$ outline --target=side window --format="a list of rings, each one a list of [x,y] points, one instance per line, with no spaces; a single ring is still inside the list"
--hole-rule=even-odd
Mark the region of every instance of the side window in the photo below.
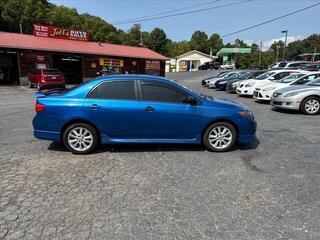
[[[289,75],[291,73],[289,72],[281,72],[283,73],[276,74],[274,77],[275,80],[279,80]]]
[[[302,85],[307,83],[315,79],[320,75],[318,74],[311,74],[313,75],[309,75],[301,79],[294,84],[296,85]]]
[[[116,80],[114,81],[108,81],[103,83],[98,86],[92,91],[90,93],[88,97],[89,98],[111,99],[128,100],[134,100],[136,99],[135,92],[134,81],[122,81]]]
[[[186,99],[186,95],[177,91],[169,86],[166,86],[162,84],[159,84],[147,82],[141,82],[142,96],[143,100],[148,101],[165,102],[178,103],[182,103]]]

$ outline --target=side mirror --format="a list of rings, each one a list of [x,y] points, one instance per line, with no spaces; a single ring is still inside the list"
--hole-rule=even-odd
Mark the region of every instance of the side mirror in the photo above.
[[[192,105],[196,105],[197,104],[197,100],[193,97],[192,96],[188,96],[183,102],[184,103]]]
[[[275,80],[275,78],[273,77],[268,78],[271,80]]]

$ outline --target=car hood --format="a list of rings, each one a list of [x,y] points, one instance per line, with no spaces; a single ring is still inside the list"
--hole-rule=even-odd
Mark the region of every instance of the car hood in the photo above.
[[[271,82],[272,83],[267,83],[260,86],[261,89],[264,89],[274,87],[275,89],[284,87],[288,85],[288,84],[283,83],[279,83]]]
[[[233,101],[225,99],[217,98],[216,98],[209,96],[201,94],[200,96],[204,101],[205,105],[219,107],[236,109],[243,110],[245,111],[250,109],[246,106],[238,102]]]
[[[320,90],[320,87],[315,86],[303,85],[290,85],[292,86],[285,87],[277,90],[277,93],[285,93],[291,91],[307,90],[311,90],[315,89]]]

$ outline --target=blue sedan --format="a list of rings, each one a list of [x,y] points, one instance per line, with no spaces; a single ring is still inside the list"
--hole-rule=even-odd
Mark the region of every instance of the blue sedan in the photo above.
[[[144,75],[116,75],[100,77],[68,90],[54,90],[43,92],[37,92],[35,105],[36,115],[33,120],[34,134],[36,138],[62,142],[69,151],[78,154],[86,154],[91,152],[100,144],[129,143],[175,143],[204,144],[208,150],[221,152],[229,150],[236,143],[252,143],[255,139],[256,123],[252,113],[247,107],[239,103],[196,94],[180,85],[164,78]]]

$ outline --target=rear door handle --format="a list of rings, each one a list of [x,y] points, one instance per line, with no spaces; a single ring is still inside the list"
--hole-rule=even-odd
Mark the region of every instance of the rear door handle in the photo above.
[[[100,106],[96,104],[94,104],[89,107],[94,110],[101,108],[100,107]]]
[[[153,107],[149,106],[145,108],[146,111],[151,112],[155,110]]]

